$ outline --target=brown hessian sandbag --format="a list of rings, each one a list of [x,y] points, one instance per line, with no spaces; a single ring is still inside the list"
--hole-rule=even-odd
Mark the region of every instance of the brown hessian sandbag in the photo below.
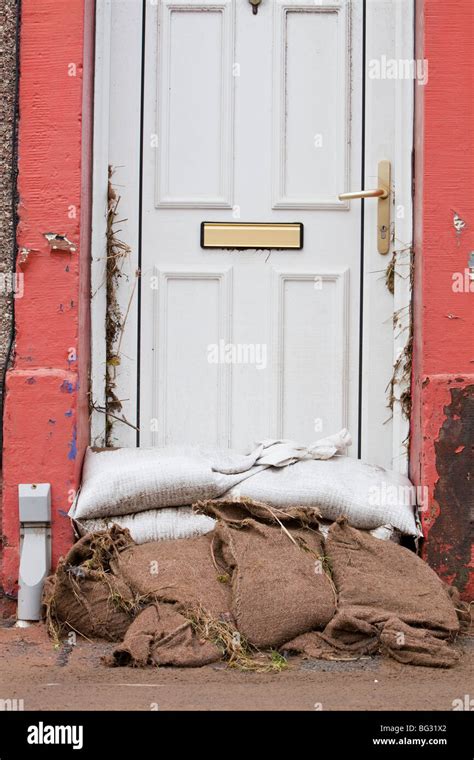
[[[449,667],[457,661],[460,655],[447,643],[453,641],[459,630],[458,617],[449,592],[443,583],[429,566],[414,553],[389,541],[381,541],[366,533],[350,527],[345,519],[341,518],[330,527],[326,548],[338,594],[337,612],[322,634],[309,632],[285,644],[284,649],[290,652],[299,652],[311,657],[333,657],[338,650],[343,657],[349,655],[359,656],[382,651],[402,662],[418,665]]]
[[[62,632],[73,631],[87,638],[101,638],[113,641],[121,640],[135,614],[135,595],[121,577],[111,574],[109,564],[111,557],[116,555],[125,547],[133,543],[128,532],[114,527],[109,531],[87,535],[75,544],[65,558],[59,561],[55,575],[51,576],[46,580],[43,592],[43,606],[50,630],[58,636]]]
[[[326,572],[322,535],[318,532],[317,511],[292,508],[285,511],[271,509],[260,503],[221,501],[199,503],[195,509],[219,519],[214,531],[212,547],[214,558],[221,572],[229,576],[232,593],[231,609],[239,632],[252,644],[258,648],[275,647],[299,633],[312,629],[324,628],[335,612],[335,590]],[[248,515],[259,515],[259,521]]]

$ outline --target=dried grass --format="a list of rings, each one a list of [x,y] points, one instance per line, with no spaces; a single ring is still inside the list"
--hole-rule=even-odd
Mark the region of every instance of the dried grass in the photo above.
[[[200,605],[198,608],[191,609],[183,613],[191,622],[193,629],[200,638],[212,642],[222,650],[223,656],[229,667],[249,672],[279,672],[287,667],[286,658],[277,651],[262,652],[252,645],[240,634],[231,621],[217,619],[208,614]]]
[[[385,283],[388,290],[393,296],[395,289],[395,277],[396,269],[395,265],[396,261],[396,251],[394,251],[385,271]]]
[[[123,275],[123,267],[125,259],[130,255],[131,248],[119,238],[120,229],[116,227],[126,219],[118,219],[118,209],[121,199],[114,188],[111,181],[113,170],[109,165],[108,196],[108,202],[106,232],[107,244],[106,279],[106,299],[107,303],[106,324],[106,434],[105,446],[112,445],[113,420],[127,422],[116,415],[122,411],[122,403],[116,393],[117,368],[121,362],[120,350],[121,340],[129,311],[130,302],[128,308],[124,317],[117,297],[119,282]],[[136,287],[133,287],[130,303]]]
[[[400,404],[402,412],[406,419],[410,419],[412,402],[411,393],[412,360],[413,350],[413,328],[412,309],[410,304],[408,314],[408,325],[403,327],[403,331],[408,330],[408,334],[404,349],[394,364],[391,378],[386,389],[388,398],[387,405],[392,412],[396,403]],[[411,247],[399,250],[395,250],[385,272],[385,282],[390,293],[395,294],[395,278],[398,274],[396,268],[397,254],[409,250],[411,254],[409,273],[410,282],[413,282],[414,265]],[[401,325],[400,320],[405,309],[393,312],[393,325],[394,331]],[[395,392],[396,385],[402,389],[398,397]]]

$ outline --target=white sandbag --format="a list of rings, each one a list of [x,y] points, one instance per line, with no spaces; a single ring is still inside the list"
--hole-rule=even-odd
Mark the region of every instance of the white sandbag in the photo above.
[[[352,527],[369,530],[388,524],[408,535],[419,536],[420,532],[415,519],[416,490],[407,477],[398,473],[345,456],[324,460],[313,460],[299,461],[285,468],[268,468],[254,475],[233,488],[227,496],[234,498],[247,498],[265,503],[270,506],[283,509],[288,506],[317,507],[322,517],[333,521],[345,515]]]
[[[103,450],[88,449],[84,461],[81,489],[69,515],[75,519],[108,517],[112,515],[123,515],[153,509],[189,505],[200,500],[217,498],[237,484],[270,466],[285,467],[299,459],[316,458],[326,459],[343,450],[350,442],[350,435],[346,429],[306,447],[291,441],[270,439],[260,442],[249,455],[231,450],[192,446],[171,446],[160,448],[127,448]]]
[[[380,540],[389,540],[398,544],[400,543],[400,532],[389,525],[381,526],[370,531],[361,531],[365,533],[370,533],[371,536]],[[330,527],[335,523],[332,521],[326,521],[322,520],[319,525],[319,529],[325,539],[327,539]]]
[[[113,523],[129,530],[134,541],[138,544],[160,540],[195,537],[210,532],[214,527],[216,521],[205,515],[194,513],[191,507],[181,507],[177,508],[167,508],[114,517],[96,519],[74,520],[74,524],[79,535],[84,535],[89,532],[101,531],[110,528]]]
[[[242,476],[227,476],[213,471],[209,460],[196,451],[183,453],[176,449],[142,448],[124,448],[111,450],[87,450],[84,463],[81,489],[69,515],[75,519],[98,518],[130,514],[141,511],[187,505],[199,500],[217,498],[232,485],[242,480]]]
[[[196,502],[230,496],[237,499],[239,495],[282,509],[289,506],[317,507],[323,518],[334,520],[345,515],[353,527],[368,530],[389,525],[405,534],[416,536],[422,535],[415,520],[416,491],[408,479],[400,474],[341,455],[350,439],[349,433],[344,430],[307,447],[285,440],[266,440],[259,443],[254,451],[248,454],[222,449],[218,450],[195,447],[135,448],[95,451],[91,449],[86,452],[81,490],[68,515],[76,520],[108,518],[166,508],[188,506]]]

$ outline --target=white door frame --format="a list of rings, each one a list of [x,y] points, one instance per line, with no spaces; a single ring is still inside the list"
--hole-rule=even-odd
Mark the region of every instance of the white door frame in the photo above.
[[[117,168],[113,180],[120,194],[119,219],[126,218],[120,225],[119,237],[131,247],[118,296],[120,309],[127,317],[121,340],[121,365],[117,367],[116,392],[122,403],[121,415],[127,423],[114,422],[114,445],[137,446],[136,432],[139,386],[138,311],[140,307],[140,290],[136,282],[139,263],[141,200],[141,172],[143,149],[141,138],[142,110],[144,17],[156,12],[156,0],[96,0],[95,90],[91,291],[91,444],[101,446],[106,442],[105,409],[106,339],[106,224],[108,165]],[[374,247],[376,202],[365,202],[363,243],[364,249],[362,344],[361,405],[362,457],[371,460],[371,451],[364,441],[375,419],[380,425],[381,413],[390,418],[389,408],[384,413],[386,394],[381,400],[379,388],[376,401],[370,381],[370,367],[382,345],[392,344],[393,367],[398,367],[393,388],[392,443],[391,455],[394,469],[408,471],[407,443],[410,423],[404,415],[400,399],[409,386],[409,379],[402,370],[410,336],[412,218],[412,162],[414,103],[414,83],[398,79],[394,81],[395,98],[383,104],[378,83],[367,76],[367,62],[384,56],[411,61],[414,56],[414,0],[393,0],[393,19],[380,17],[372,0],[365,0],[366,39],[364,187],[373,186],[377,163],[382,158],[391,158],[393,165],[394,208],[393,213],[395,264],[393,309],[390,314],[380,313],[375,292],[375,280],[383,276],[391,255],[381,258]],[[384,118],[395,124],[395,140],[391,155],[382,155],[385,145],[366,138],[369,126],[383,135]],[[370,33],[376,23],[376,33]],[[374,403],[380,408],[374,413]]]

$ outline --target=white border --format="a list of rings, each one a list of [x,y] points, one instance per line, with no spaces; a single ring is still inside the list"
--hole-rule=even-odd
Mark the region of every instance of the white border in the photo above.
[[[394,194],[390,217],[394,237],[389,254],[379,255],[376,248],[376,227],[377,203],[370,200],[365,201],[364,254],[363,353],[362,366],[362,412],[361,416],[362,458],[375,464],[382,464],[390,460],[392,468],[404,474],[408,474],[408,450],[409,420],[405,419],[399,399],[407,384],[396,382],[393,391],[395,399],[392,411],[387,405],[389,394],[388,388],[397,359],[404,351],[408,342],[411,298],[410,267],[410,251],[412,244],[412,164],[414,99],[413,80],[386,80],[393,87],[384,87],[379,81],[369,78],[369,61],[382,57],[413,60],[414,54],[414,0],[391,0],[391,14],[380,15],[377,0],[366,0],[366,39],[365,188],[376,187],[378,160],[387,159],[392,162],[392,187]],[[394,281],[394,296],[390,295],[385,284],[385,270],[392,257],[393,251],[397,251]],[[371,432],[382,424],[391,427],[391,436],[384,439],[382,447]],[[385,378],[377,371],[373,371],[379,361],[388,370]],[[404,218],[397,219],[397,208],[404,206]],[[394,324],[394,314],[399,314],[399,324]]]
[[[130,424],[114,423],[111,446],[136,446],[137,402],[137,362],[133,355],[137,340],[137,313],[138,293],[136,272],[138,267],[140,152],[140,111],[142,55],[142,3],[135,0],[96,0],[96,26],[94,111],[92,264],[91,269],[91,401],[93,407],[105,408],[106,346],[106,220],[108,197],[108,166],[115,167],[112,183],[120,196],[118,237],[130,246],[130,253],[123,261],[121,285],[117,297],[122,314],[129,313],[121,341],[121,365],[117,368],[115,393],[122,402],[122,415]],[[93,411],[91,422],[91,444],[105,446],[105,413]]]
[[[108,188],[109,122],[110,55],[111,37],[111,0],[97,0],[95,24],[95,61],[94,98],[92,220],[91,255],[91,379],[90,386],[92,407],[91,420],[91,445],[105,446],[105,415],[94,410],[94,406],[105,409],[106,339],[106,253],[106,243]]]
[[[401,250],[397,257],[395,273],[394,312],[399,314],[399,326],[394,329],[394,364],[405,350],[409,341],[412,300],[412,288],[411,271],[413,240],[413,163],[414,91],[406,87],[398,80],[396,84],[395,158],[395,166],[399,168],[396,184],[396,205],[402,204],[405,208],[405,218],[395,220],[395,247]],[[393,468],[407,475],[410,467],[407,442],[410,434],[410,421],[405,417],[399,400],[402,393],[410,387],[411,378],[397,383],[394,388],[395,399],[393,413],[392,445],[393,449]],[[415,54],[414,24],[415,20],[413,0],[400,0],[396,3],[395,18],[395,46],[397,59],[414,58]],[[422,86],[414,83],[414,87]]]

